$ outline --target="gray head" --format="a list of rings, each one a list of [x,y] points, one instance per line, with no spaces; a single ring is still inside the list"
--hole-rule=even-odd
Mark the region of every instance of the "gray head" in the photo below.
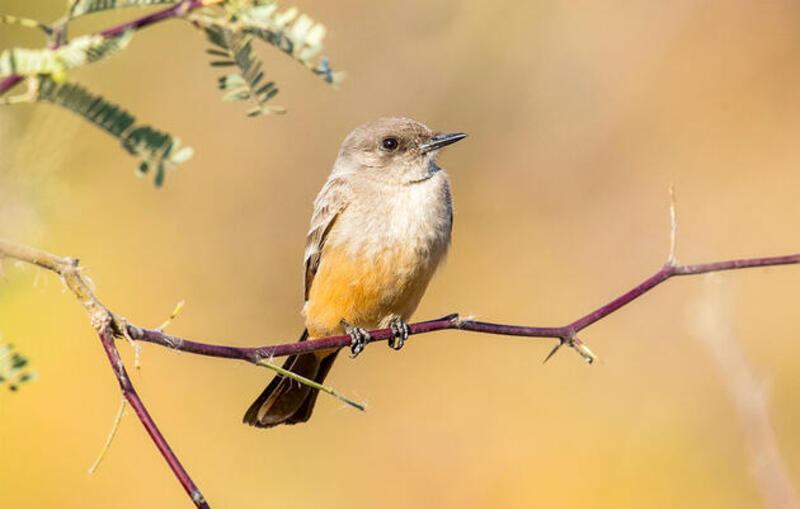
[[[407,118],[381,118],[357,127],[344,140],[334,169],[334,173],[345,174],[354,173],[378,180],[385,183],[400,184],[409,184],[426,180],[435,174],[439,169],[435,162],[439,149],[466,137],[464,133],[443,134],[435,132],[420,122]]]

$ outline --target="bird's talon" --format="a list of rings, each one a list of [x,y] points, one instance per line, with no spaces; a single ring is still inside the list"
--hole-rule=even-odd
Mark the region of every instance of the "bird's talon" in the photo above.
[[[409,336],[410,330],[407,324],[398,318],[394,320],[389,324],[393,335],[389,338],[388,343],[389,347],[395,350],[400,350],[404,345],[405,341]]]
[[[371,339],[369,332],[366,329],[352,326],[342,319],[342,325],[344,326],[346,333],[351,337],[351,343],[350,347],[351,351],[351,358],[356,358],[363,350],[365,346]]]

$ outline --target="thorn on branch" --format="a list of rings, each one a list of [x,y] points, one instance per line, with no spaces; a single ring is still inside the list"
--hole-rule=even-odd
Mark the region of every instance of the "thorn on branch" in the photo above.
[[[559,341],[543,360],[543,364],[547,362],[551,358],[552,358],[559,349],[566,344],[568,346],[572,348],[589,364],[593,363],[598,358],[582,340],[574,336],[570,336],[568,337],[559,338]]]
[[[548,354],[543,361],[543,364],[547,362],[550,358],[552,358],[555,354],[563,345],[565,341],[563,338],[559,338],[559,341]]]
[[[577,353],[583,357],[586,362],[590,364],[594,362],[597,358],[596,356],[586,344],[577,337],[573,337],[569,343],[569,346],[573,348]]]
[[[457,328],[461,328],[461,327],[463,323],[469,319],[462,319],[458,313],[451,313],[441,318],[441,320],[448,320],[452,322]]]

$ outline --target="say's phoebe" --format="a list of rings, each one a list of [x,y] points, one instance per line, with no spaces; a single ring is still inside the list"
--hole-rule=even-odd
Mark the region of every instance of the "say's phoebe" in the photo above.
[[[464,138],[466,133],[438,134],[419,122],[405,118],[383,118],[357,127],[344,140],[330,175],[316,198],[305,248],[305,303],[303,309],[306,328],[299,341],[345,333],[351,336],[353,357],[360,352],[369,338],[367,330],[390,327],[394,334],[388,345],[399,350],[408,336],[407,321],[415,310],[432,276],[447,250],[450,241],[452,224],[452,203],[447,174],[435,163],[439,149]],[[245,413],[243,422],[259,427],[306,422],[312,414],[318,391],[278,374]],[[339,350],[323,350],[289,357],[284,365],[286,369],[322,384]]]

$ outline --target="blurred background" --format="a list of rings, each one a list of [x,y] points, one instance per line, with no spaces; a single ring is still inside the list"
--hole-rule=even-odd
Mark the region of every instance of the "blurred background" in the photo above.
[[[800,102],[800,7],[794,2],[667,2],[371,2],[303,2],[297,7],[329,28],[325,52],[348,77],[336,91],[276,50],[262,48],[268,75],[279,83],[285,116],[245,118],[246,105],[221,102],[202,33],[177,20],[141,31],[122,55],[72,73],[72,78],[196,148],[195,158],[168,176],[163,189],[132,175],[136,164],[112,139],[71,113],[51,105],[22,105],[0,109],[0,237],[82,259],[103,303],[138,325],[156,327],[182,298],[187,305],[169,329],[173,334],[230,345],[253,346],[295,340],[302,329],[302,251],[313,198],[326,178],[342,139],[354,126],[380,116],[412,116],[441,131],[466,131],[471,137],[443,152],[439,163],[451,173],[456,212],[452,250],[414,317],[425,320],[455,311],[493,322],[559,326],[616,297],[656,271],[668,256],[669,184],[676,185],[679,225],[678,260],[687,263],[798,252]],[[740,349],[768,401],[767,406],[789,480],[800,481],[800,344],[796,325],[800,272],[791,266],[671,280],[580,335],[601,359],[590,367],[569,349],[542,365],[552,341],[447,332],[414,337],[399,354],[375,344],[353,362],[344,355],[327,380],[341,392],[370,404],[364,415],[322,395],[312,422],[260,432],[241,424],[241,416],[271,374],[249,364],[179,354],[145,343],[133,381],[161,429],[213,507],[438,507],[443,508],[614,507],[764,507],[749,440],[724,376],[697,336],[698,303],[711,289],[730,306],[721,349]],[[13,508],[190,507],[190,503],[134,415],[130,411],[97,474],[87,474],[112,424],[120,400],[117,384],[83,309],[52,274],[6,262],[7,281],[0,282],[0,333],[30,358],[40,378],[15,393],[0,389],[0,506]],[[63,1],[3,0],[1,12],[50,20],[63,14]],[[76,34],[117,24],[147,11],[129,8],[76,22]],[[42,45],[37,33],[3,24],[0,47]],[[133,351],[123,341],[119,347],[132,369]]]

